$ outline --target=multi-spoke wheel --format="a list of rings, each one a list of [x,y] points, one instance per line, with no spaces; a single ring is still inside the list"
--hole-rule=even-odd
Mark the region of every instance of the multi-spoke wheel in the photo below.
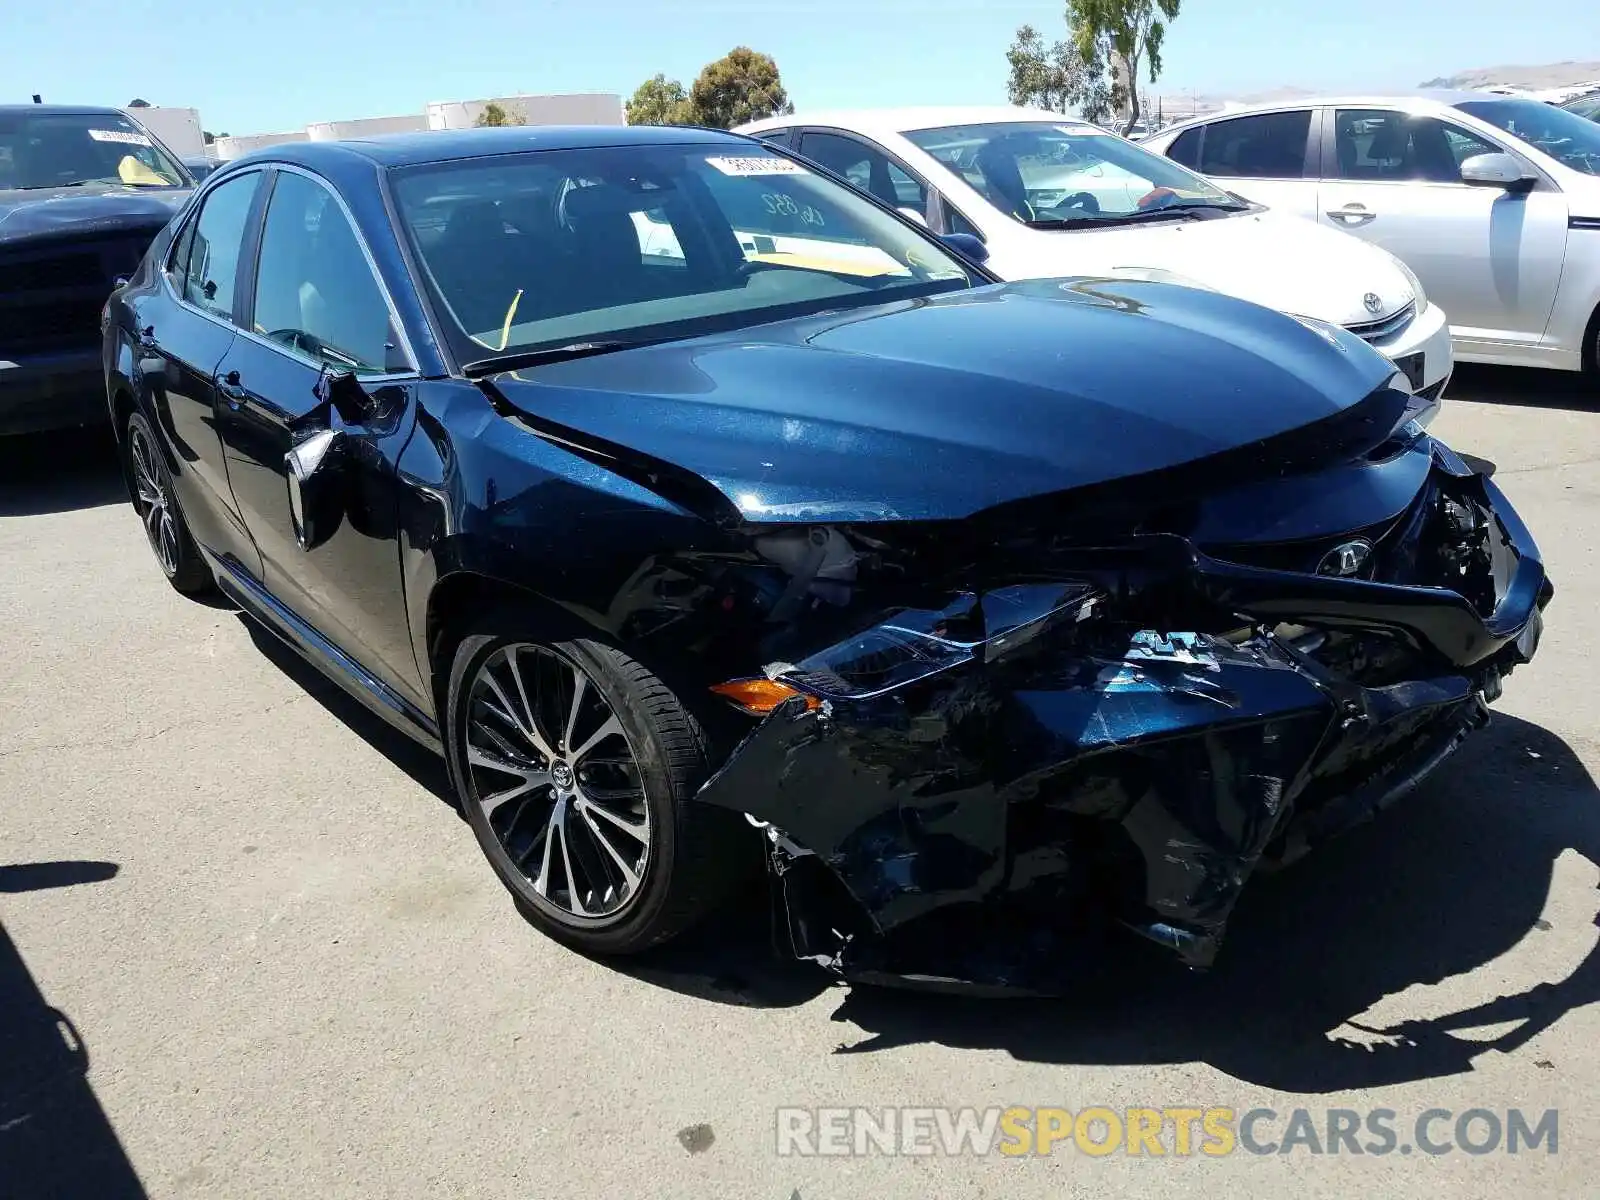
[[[669,688],[635,661],[611,647],[586,640],[548,644],[511,632],[516,618],[501,618],[496,633],[471,633],[459,643],[450,677],[447,746],[456,789],[485,854],[529,917],[551,934],[590,951],[614,954],[639,950],[670,937],[700,915],[738,873],[732,860],[737,834],[726,814],[691,801],[706,768],[703,732]]]
[[[192,594],[208,590],[214,584],[209,571],[190,535],[174,495],[171,476],[160,453],[155,433],[142,413],[135,412],[129,419],[123,440],[124,462],[134,507],[139,516],[150,546],[168,580],[181,592]]]

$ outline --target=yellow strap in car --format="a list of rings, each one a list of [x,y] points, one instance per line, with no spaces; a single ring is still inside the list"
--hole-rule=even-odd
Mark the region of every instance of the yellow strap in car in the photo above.
[[[132,185],[167,185],[172,182],[161,175],[133,155],[125,155],[118,164],[118,175],[122,183]]]

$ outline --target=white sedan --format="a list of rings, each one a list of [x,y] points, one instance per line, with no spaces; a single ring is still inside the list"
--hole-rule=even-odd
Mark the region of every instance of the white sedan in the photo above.
[[[1404,259],[1450,316],[1456,356],[1464,360],[1600,373],[1600,125],[1536,99],[1464,92],[1306,100],[1243,109],[1163,130],[1143,144],[1261,203],[1346,231]]]
[[[1038,110],[982,107],[864,111],[791,115],[742,126],[738,131],[790,148],[932,227],[936,232],[973,234],[986,245],[986,266],[1004,279],[1071,276],[1118,276],[1154,279],[1211,288],[1299,316],[1345,326],[1385,353],[1407,374],[1431,417],[1453,363],[1446,319],[1411,272],[1392,255],[1300,218],[1280,215],[1229,193],[1179,165],[1093,125]]]

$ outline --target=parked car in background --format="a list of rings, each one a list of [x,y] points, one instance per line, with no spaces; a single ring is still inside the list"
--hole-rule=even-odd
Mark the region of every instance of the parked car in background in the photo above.
[[[802,956],[852,975],[1014,984],[1081,976],[1065,951],[1084,930],[1130,927],[1197,967],[1212,961],[1241,888],[1257,864],[1287,862],[1400,795],[1482,722],[1505,674],[1534,655],[1551,591],[1536,544],[1497,485],[1416,425],[1406,378],[1354,334],[1207,290],[1138,279],[1001,283],[916,223],[774,146],[701,128],[539,128],[458,131],[275,147],[231,163],[207,181],[108,306],[105,381],[135,509],[162,570],[181,592],[221,591],[385,719],[446,757],[451,785],[489,862],[525,914],[554,937],[594,953],[633,953],[674,936],[767,862],[784,939]],[[750,212],[805,214],[792,248],[741,244]],[[676,248],[643,246],[642,215],[670,228]]]
[[[182,159],[183,164],[193,178],[197,182],[206,178],[221,165],[219,160],[204,156],[187,156]]]
[[[1410,272],[1392,256],[1311,224],[1265,210],[1102,128],[1040,110],[980,107],[860,111],[790,115],[748,125],[739,130],[794,150],[942,233],[968,233],[985,243],[986,267],[1005,279],[1101,275],[1150,278],[1205,287],[1350,329],[1405,370],[1418,394],[1423,420],[1429,419],[1452,371],[1447,319]]]
[[[1600,89],[1569,100],[1560,106],[1565,110],[1571,112],[1592,122],[1600,122]]]
[[[104,421],[105,405],[100,316],[115,279],[132,273],[149,244],[189,193],[194,181],[184,167],[134,120],[116,109],[29,105],[0,107],[0,436]]]
[[[1600,125],[1535,99],[1463,92],[1311,99],[1246,109],[1164,130],[1144,144],[1252,199],[1356,235],[1404,260],[1449,315],[1457,357],[1463,360],[1600,372]]]

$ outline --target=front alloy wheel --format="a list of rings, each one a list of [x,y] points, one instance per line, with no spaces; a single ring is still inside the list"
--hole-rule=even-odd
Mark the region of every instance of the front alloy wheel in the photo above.
[[[704,731],[673,691],[648,669],[615,647],[587,639],[547,643],[524,617],[507,612],[490,614],[462,637],[454,656],[447,689],[445,739],[452,782],[481,848],[523,913],[546,933],[592,954],[630,954],[667,940],[704,915],[758,858],[748,826],[734,814],[697,803],[693,797],[708,770]]]
[[[652,824],[636,757],[610,704],[579,666],[546,647],[513,642],[491,653],[478,669],[472,684],[466,741],[472,799],[509,863],[522,873],[536,896],[567,920],[614,920],[636,899],[650,860]]]

